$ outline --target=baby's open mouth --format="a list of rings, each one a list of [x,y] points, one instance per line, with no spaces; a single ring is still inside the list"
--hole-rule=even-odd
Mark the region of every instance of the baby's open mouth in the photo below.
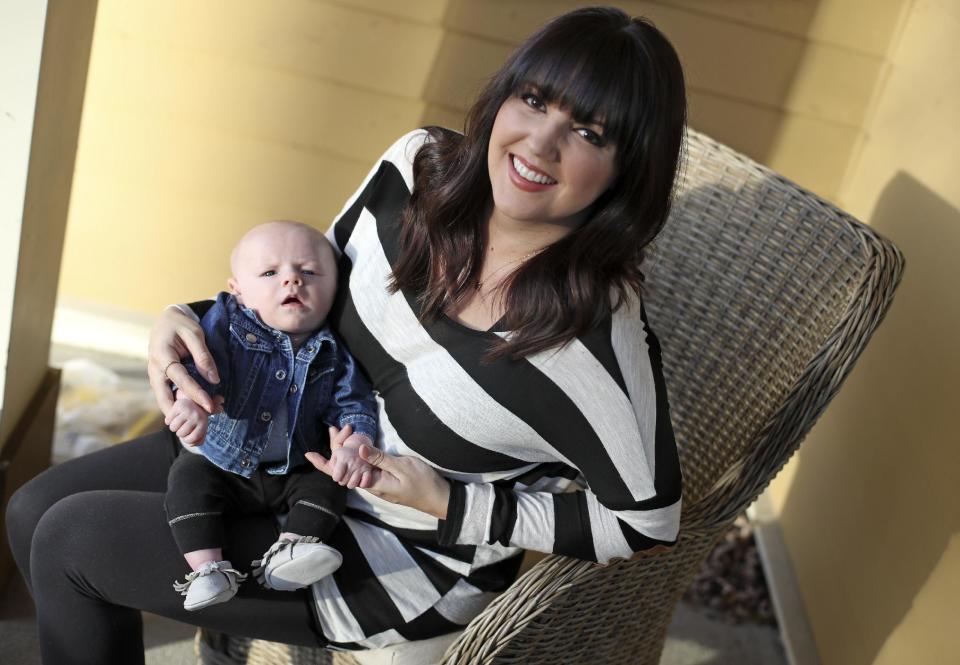
[[[294,296],[289,296],[283,300],[282,305],[288,305],[293,304],[298,305],[302,305],[301,301],[298,297]]]

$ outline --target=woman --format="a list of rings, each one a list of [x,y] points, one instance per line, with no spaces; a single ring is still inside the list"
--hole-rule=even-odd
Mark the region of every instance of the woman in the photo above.
[[[523,548],[600,561],[652,552],[675,541],[680,509],[680,473],[656,341],[639,302],[643,249],[667,220],[685,120],[684,80],[675,51],[653,25],[613,9],[584,9],[557,18],[521,45],[489,83],[468,115],[464,136],[435,128],[406,135],[387,151],[338,218],[329,236],[340,252],[341,287],[331,321],[379,393],[381,431],[377,449],[365,448],[364,457],[383,471],[371,488],[350,492],[349,507],[331,544],[344,554],[343,568],[305,593],[270,592],[245,584],[234,601],[186,616],[167,586],[179,573],[180,561],[163,518],[162,501],[167,468],[180,447],[167,432],[151,435],[51,469],[23,488],[11,502],[7,521],[15,557],[36,599],[44,663],[132,663],[143,657],[138,608],[227,632],[293,643],[358,648],[431,637],[460,629],[515,578]],[[151,341],[150,378],[164,412],[172,402],[168,378],[211,412],[216,407],[176,362],[189,353],[206,372],[216,373],[194,320],[201,302],[190,317],[170,309],[160,320]],[[275,537],[275,526],[268,517],[236,517],[226,548],[234,562],[254,559]],[[332,447],[349,433],[333,431]],[[313,455],[312,463],[325,472],[325,460]]]

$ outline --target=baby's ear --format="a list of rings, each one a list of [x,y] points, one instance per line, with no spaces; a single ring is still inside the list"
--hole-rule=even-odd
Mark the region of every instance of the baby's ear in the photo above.
[[[227,281],[227,285],[230,292],[233,295],[239,300],[241,296],[238,283],[233,277],[229,277]]]

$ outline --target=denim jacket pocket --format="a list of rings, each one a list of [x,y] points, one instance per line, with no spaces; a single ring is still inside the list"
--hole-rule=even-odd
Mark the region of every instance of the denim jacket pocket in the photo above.
[[[262,331],[250,325],[246,325],[242,320],[233,320],[229,325],[230,331],[235,341],[244,349],[248,351],[257,351],[267,353],[271,353],[274,348],[274,341],[267,336],[264,335]]]
[[[310,389],[316,393],[322,402],[326,402],[329,397],[330,390],[333,382],[335,367],[315,364],[307,371],[306,384]]]

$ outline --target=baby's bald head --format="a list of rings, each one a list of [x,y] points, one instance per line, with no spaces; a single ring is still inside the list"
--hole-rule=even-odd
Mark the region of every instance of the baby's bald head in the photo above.
[[[336,290],[337,276],[336,256],[332,247],[322,233],[308,225],[291,221],[272,221],[253,228],[243,236],[232,251],[230,260],[232,276],[228,281],[228,287],[241,304],[256,311],[267,325],[287,333],[300,335],[320,327],[328,314]]]
[[[238,268],[242,262],[249,259],[248,254],[252,252],[256,254],[262,251],[265,242],[274,242],[278,237],[288,237],[294,242],[300,242],[314,251],[318,257],[328,257],[333,261],[333,252],[329,242],[322,233],[313,227],[303,223],[294,221],[279,220],[264,223],[254,227],[244,234],[232,250],[230,260],[231,271],[236,278],[238,274]]]

